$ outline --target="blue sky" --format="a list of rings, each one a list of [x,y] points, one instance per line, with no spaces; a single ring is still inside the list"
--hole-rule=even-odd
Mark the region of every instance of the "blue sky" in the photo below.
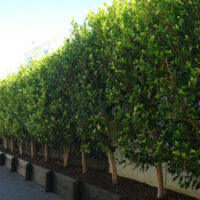
[[[88,11],[91,10],[96,11],[99,6],[103,6],[104,0],[36,0],[0,0],[0,78],[5,77],[7,73],[15,72],[19,65],[23,61],[24,53],[33,48],[32,40],[38,44],[42,43],[50,39],[60,35],[64,36],[68,36],[71,22],[73,17],[78,23],[82,23],[86,16]],[[105,1],[108,2],[112,2],[109,0]]]

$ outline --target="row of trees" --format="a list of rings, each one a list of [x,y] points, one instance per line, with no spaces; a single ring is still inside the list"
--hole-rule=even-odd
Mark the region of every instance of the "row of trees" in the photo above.
[[[0,133],[2,138],[11,140],[13,150],[13,140],[19,141],[20,153],[22,153],[22,142],[30,142],[32,156],[34,156],[34,143],[41,143],[44,147],[45,160],[48,160],[48,146],[59,146],[64,149],[64,165],[67,167],[70,149],[79,147],[82,157],[83,174],[87,173],[86,153],[95,152],[105,152],[108,156],[112,167],[112,178],[113,184],[117,184],[117,172],[114,154],[116,149],[120,149],[122,161],[126,158],[142,169],[155,165],[158,181],[158,198],[164,197],[164,189],[162,173],[162,164],[167,165],[169,172],[175,175],[182,187],[192,187],[198,189],[200,185],[200,68],[200,15],[200,4],[195,0],[133,0],[114,0],[112,5],[106,5],[106,9],[100,8],[97,13],[90,12],[84,24],[80,26],[74,22],[71,36],[60,49],[51,55],[38,60],[31,61],[26,67],[21,67],[19,73],[11,75],[0,82]]]

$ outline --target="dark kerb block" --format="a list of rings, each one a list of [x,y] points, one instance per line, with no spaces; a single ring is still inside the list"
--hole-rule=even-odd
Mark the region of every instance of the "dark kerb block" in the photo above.
[[[5,163],[5,154],[1,152],[0,153],[0,166],[4,165]]]
[[[54,175],[53,171],[47,171],[46,174],[46,182],[45,191],[48,192],[53,192],[54,188]]]
[[[81,200],[81,184],[82,184],[80,180],[76,180],[78,181],[74,182],[73,187],[73,200]]]
[[[27,181],[31,181],[32,179],[32,164],[31,163],[27,163],[26,165],[26,169],[25,180]]]

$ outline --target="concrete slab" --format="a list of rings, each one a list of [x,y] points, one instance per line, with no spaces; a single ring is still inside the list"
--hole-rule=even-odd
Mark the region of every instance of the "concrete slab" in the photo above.
[[[77,180],[72,178],[58,173],[54,173],[54,192],[61,196],[66,200],[75,200],[74,197],[75,199],[74,195],[74,192],[77,192],[76,187],[75,189]]]
[[[18,158],[17,161],[17,173],[24,177],[26,176],[26,166],[28,163],[28,162],[22,159]]]
[[[110,200],[118,200],[122,197],[119,195],[111,192],[95,186],[91,185],[87,183],[82,183],[81,186],[81,200],[107,200],[105,199]]]
[[[16,170],[16,161],[15,157],[11,155],[6,153],[5,156],[5,164],[7,168],[11,170],[11,172],[17,171]]]
[[[46,187],[46,174],[49,170],[40,166],[36,165],[37,164],[32,164],[32,181],[37,184],[42,185],[40,186]]]

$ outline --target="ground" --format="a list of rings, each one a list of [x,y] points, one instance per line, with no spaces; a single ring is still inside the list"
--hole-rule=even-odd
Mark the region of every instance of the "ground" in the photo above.
[[[29,181],[25,181],[23,177],[16,173],[12,173],[4,166],[0,166],[0,200],[63,200],[62,198],[57,195],[53,193],[46,193],[43,188],[38,185],[34,184],[34,183]]]

